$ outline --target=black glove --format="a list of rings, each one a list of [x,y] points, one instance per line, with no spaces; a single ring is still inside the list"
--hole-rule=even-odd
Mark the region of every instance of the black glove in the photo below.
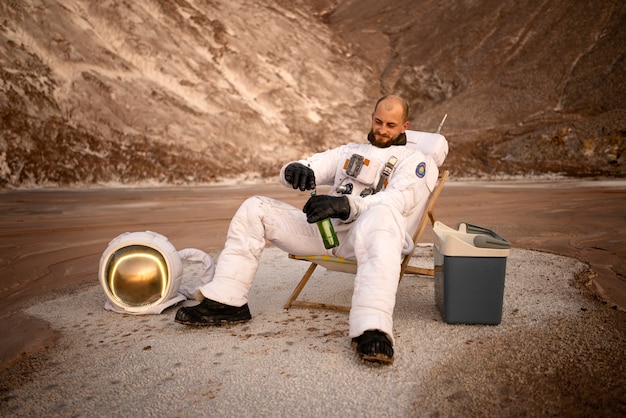
[[[314,223],[329,217],[338,218],[345,220],[350,216],[350,208],[349,199],[345,196],[341,196],[337,197],[325,195],[317,195],[309,198],[302,211],[307,214],[307,222]]]
[[[313,170],[299,163],[291,163],[285,168],[284,175],[286,181],[292,185],[293,189],[297,189],[298,187],[301,191],[308,190],[312,190],[316,188],[315,177]]]

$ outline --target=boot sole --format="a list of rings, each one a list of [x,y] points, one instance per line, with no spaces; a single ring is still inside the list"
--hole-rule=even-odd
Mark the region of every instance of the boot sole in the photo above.
[[[357,357],[365,362],[383,364],[393,364],[394,358],[381,353],[373,354],[362,354],[358,352],[358,344],[354,340],[351,344]]]
[[[357,354],[361,359],[367,362],[373,363],[386,364],[393,364],[394,360],[393,356],[391,358],[383,354],[369,355],[359,355]]]
[[[217,320],[204,322],[200,321],[201,322],[195,321],[187,321],[176,319],[175,318],[175,322],[185,325],[192,326],[200,327],[209,326],[221,326],[233,324],[239,324],[247,322],[252,318],[247,319],[235,320]]]

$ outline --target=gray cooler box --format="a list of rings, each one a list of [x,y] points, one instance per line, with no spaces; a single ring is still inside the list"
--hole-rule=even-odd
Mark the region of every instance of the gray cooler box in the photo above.
[[[496,325],[501,322],[506,266],[506,262],[511,246],[509,242],[491,230],[479,226],[461,222],[456,230],[451,228],[438,221],[433,225],[434,239],[435,283],[435,302],[445,322],[452,324],[485,324]]]

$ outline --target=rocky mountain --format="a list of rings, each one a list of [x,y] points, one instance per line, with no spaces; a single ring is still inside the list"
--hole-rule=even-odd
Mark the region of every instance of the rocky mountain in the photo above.
[[[229,178],[261,178],[275,175],[282,162],[346,142],[365,140],[373,101],[382,94],[397,93],[411,100],[413,129],[434,131],[445,113],[449,115],[442,131],[449,139],[451,150],[446,165],[455,176],[484,177],[554,173],[575,176],[625,176],[624,153],[626,138],[626,5],[623,1],[581,2],[562,1],[306,0],[134,0],[8,0],[0,3],[0,187],[80,186],[118,184],[198,184]]]
[[[376,69],[380,76],[382,90],[400,92],[412,101],[414,112],[414,126],[434,127],[443,114],[449,114],[445,132],[452,144],[448,165],[462,174],[487,174],[563,173],[574,176],[603,175],[624,176],[626,130],[626,3],[622,1],[576,2],[566,0],[482,1],[435,0],[379,2],[370,0],[351,0],[340,3],[326,18],[332,28],[369,61],[381,63]]]

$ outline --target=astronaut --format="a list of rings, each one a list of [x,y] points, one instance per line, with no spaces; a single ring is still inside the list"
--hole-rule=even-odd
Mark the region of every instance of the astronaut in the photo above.
[[[393,316],[402,256],[413,250],[413,242],[406,230],[421,213],[433,186],[427,179],[437,177],[437,166],[420,151],[407,147],[405,131],[408,127],[408,103],[399,96],[392,95],[379,98],[372,115],[368,142],[347,144],[312,156],[306,159],[287,163],[281,169],[280,180],[283,185],[301,190],[314,190],[317,185],[332,185],[329,195],[313,195],[301,209],[268,197],[254,196],[244,202],[231,220],[225,246],[218,259],[213,281],[198,288],[195,296],[202,301],[198,305],[179,308],[174,321],[187,325],[205,326],[244,322],[251,319],[248,297],[258,266],[258,260],[267,240],[280,249],[297,255],[328,254],[358,261],[349,319],[349,335],[357,356],[366,361],[388,364],[393,362]],[[340,245],[328,250],[324,247],[316,222],[328,217],[332,219]]]

